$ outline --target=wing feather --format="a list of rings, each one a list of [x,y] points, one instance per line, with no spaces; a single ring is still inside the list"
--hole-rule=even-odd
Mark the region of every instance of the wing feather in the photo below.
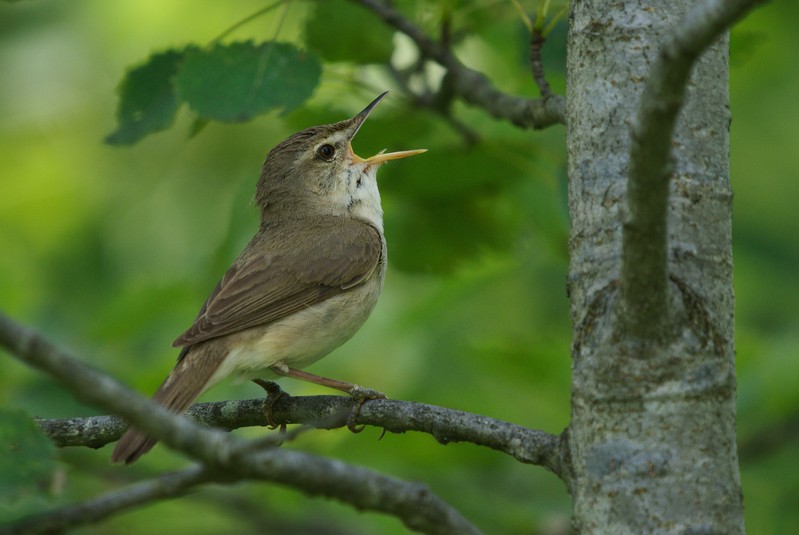
[[[359,285],[373,274],[384,256],[382,236],[379,231],[369,223],[356,219],[343,220],[330,218],[301,226],[286,226],[261,232],[225,274],[201,309],[192,326],[174,341],[174,346],[186,346],[273,322]]]

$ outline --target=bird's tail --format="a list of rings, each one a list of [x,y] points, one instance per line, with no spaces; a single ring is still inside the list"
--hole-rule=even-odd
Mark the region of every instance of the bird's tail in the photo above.
[[[212,341],[184,349],[177,364],[153,396],[153,400],[173,412],[182,413],[210,386],[209,382],[226,354],[219,346]],[[156,439],[131,426],[122,436],[111,455],[112,462],[124,462],[130,464],[149,451],[157,443]]]

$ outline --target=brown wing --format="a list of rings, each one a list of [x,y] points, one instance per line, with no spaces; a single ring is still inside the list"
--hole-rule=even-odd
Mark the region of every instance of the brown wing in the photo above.
[[[204,305],[192,326],[174,341],[174,346],[186,346],[260,325],[268,324],[360,284],[372,275],[382,258],[382,239],[378,230],[365,221],[336,219],[334,223],[330,220],[307,223],[301,227],[285,226],[258,236],[252,241],[249,248],[226,273]]]

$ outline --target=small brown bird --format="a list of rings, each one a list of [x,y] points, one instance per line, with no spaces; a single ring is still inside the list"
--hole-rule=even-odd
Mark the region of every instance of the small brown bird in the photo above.
[[[383,234],[382,211],[376,179],[376,170],[383,162],[419,154],[425,150],[384,153],[365,159],[353,154],[351,141],[386,91],[354,117],[334,124],[312,127],[293,135],[272,149],[264,162],[254,198],[262,213],[259,230],[210,294],[191,327],[176,339],[173,345],[182,348],[176,365],[152,398],[174,412],[183,412],[200,395],[226,377],[235,376],[256,380],[277,376],[289,376],[357,394],[366,390],[352,384],[323,378],[301,370],[340,346],[362,326],[374,307],[382,287],[386,266],[386,244]],[[129,428],[115,447],[111,461],[131,463],[152,448],[157,441],[135,428]]]

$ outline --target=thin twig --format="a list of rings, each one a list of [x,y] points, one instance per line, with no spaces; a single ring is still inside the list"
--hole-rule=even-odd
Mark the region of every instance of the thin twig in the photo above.
[[[225,30],[215,38],[211,40],[210,44],[216,44],[239,28],[267,13],[288,0],[277,0],[277,1],[265,7],[258,10],[237,22]]]
[[[515,7],[523,23],[531,35],[530,56],[530,60],[532,75],[542,97],[551,97],[553,94],[550,86],[545,76],[541,52],[546,39],[547,32],[544,31],[544,21],[546,20],[549,4],[549,0],[540,0],[535,19],[535,23],[531,20],[518,0],[512,0]]]
[[[182,495],[192,488],[207,482],[228,483],[243,481],[267,481],[287,486],[314,496],[319,495],[345,502],[358,508],[381,512],[395,516],[412,529],[433,535],[480,534],[479,530],[465,519],[460,513],[430,491],[426,485],[406,482],[362,467],[301,452],[268,448],[263,450],[239,450],[245,454],[234,456],[229,464],[211,469],[199,466],[159,476],[100,496],[75,505],[21,519],[0,527],[0,535],[30,535],[61,532],[66,529],[99,521],[128,509],[158,500]]]
[[[356,419],[357,425],[371,425],[396,433],[412,431],[428,433],[441,443],[454,442],[466,442],[505,453],[524,463],[543,466],[561,476],[559,437],[542,431],[530,429],[500,420],[466,412],[413,402],[393,400],[373,400],[363,405]],[[292,424],[301,423],[327,429],[343,427],[357,400],[347,396],[306,396],[298,397],[284,395],[272,406],[272,418],[276,424]],[[111,416],[96,416],[84,418],[62,419],[40,419],[36,422],[46,435],[58,446],[84,446],[98,448],[119,438],[126,425],[122,419]],[[264,426],[263,399],[253,399],[194,404],[187,413],[190,418],[204,425],[230,430],[250,426]]]
[[[68,506],[51,511],[30,516],[5,525],[0,526],[0,535],[31,535],[57,533],[83,525],[97,522],[128,509],[159,500],[181,496],[191,488],[214,479],[210,471],[198,465],[180,471],[163,474],[99,496],[76,505]]]
[[[499,119],[507,120],[520,127],[538,129],[564,122],[564,98],[556,95],[546,98],[535,100],[509,95],[498,90],[486,76],[462,64],[449,49],[430,37],[420,28],[414,24],[391,6],[379,0],[353,0],[372,11],[386,23],[410,37],[416,44],[423,56],[438,63],[446,69],[451,77],[455,93],[466,102],[484,109],[493,116]]]
[[[531,37],[530,58],[532,72],[534,80],[539,89],[541,96],[547,98],[553,96],[551,88],[546,78],[541,53],[544,44],[546,39],[541,29],[535,28],[532,33]]]
[[[549,0],[539,0],[535,21],[531,28],[531,40],[530,55],[531,67],[534,80],[539,89],[541,95],[546,98],[552,96],[552,92],[544,72],[544,67],[541,52],[546,39],[546,34],[544,30],[544,23],[547,19],[549,7]]]
[[[263,479],[287,485],[313,495],[319,495],[345,501],[359,508],[382,512],[398,517],[408,528],[425,533],[440,535],[476,535],[481,532],[453,508],[436,495],[424,484],[407,482],[361,467],[296,451],[268,449],[242,459],[237,465],[243,478]]]

